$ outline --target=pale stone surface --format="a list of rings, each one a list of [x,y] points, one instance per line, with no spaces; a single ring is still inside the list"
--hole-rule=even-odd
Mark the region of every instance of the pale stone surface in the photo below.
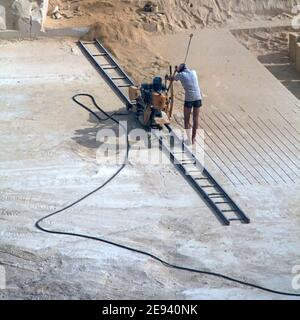
[[[299,73],[300,71],[300,43],[297,43],[296,50],[296,68]]]
[[[6,28],[6,18],[5,7],[1,5],[0,6],[0,30],[5,30]]]
[[[296,61],[296,50],[297,42],[298,42],[300,38],[299,33],[290,33],[289,36],[289,52],[291,61],[294,62]]]
[[[43,39],[35,41],[2,42],[0,53],[1,69],[0,129],[1,137],[0,160],[1,241],[0,246],[0,260],[5,263],[8,287],[5,291],[0,291],[0,298],[25,299],[45,298],[50,299],[74,298],[83,299],[125,298],[130,299],[227,298],[246,299],[285,299],[286,297],[258,291],[219,279],[172,270],[146,257],[98,242],[42,233],[34,227],[35,220],[72,202],[103,183],[116,169],[108,165],[99,166],[94,159],[98,145],[95,136],[99,127],[93,118],[74,104],[71,99],[74,94],[84,92],[93,94],[100,105],[110,112],[119,110],[122,104],[84,56],[73,41]],[[284,131],[298,148],[300,124],[296,105],[298,101],[245,49],[227,31],[210,31],[196,34],[189,62],[199,73],[205,97],[204,112],[206,125],[211,118],[216,124],[212,123],[206,129],[207,136],[212,136],[217,145],[211,144],[211,148],[218,154],[231,170],[242,169],[241,164],[228,150],[240,159],[246,169],[257,167],[271,183],[246,183],[233,187],[214,164],[207,161],[209,169],[252,219],[250,226],[233,223],[230,228],[222,227],[207,206],[172,166],[131,164],[108,186],[77,206],[48,220],[44,225],[57,230],[72,231],[98,236],[156,254],[173,263],[222,273],[280,290],[292,291],[292,266],[299,264],[300,246],[299,181],[274,184],[264,172],[262,166],[276,178],[274,170],[280,171],[279,166],[272,162],[268,155],[272,153],[268,145],[253,133],[255,143],[242,128],[237,132],[235,119],[246,125],[250,120],[248,116],[259,115],[263,121],[274,121],[276,134],[280,140],[285,139],[279,132]],[[177,45],[186,41],[187,35],[165,37],[161,50],[176,62],[184,56],[186,47]],[[299,166],[299,153],[291,144],[287,146],[298,158],[289,152],[290,160],[282,155],[288,166],[283,166],[279,157],[273,156],[277,163],[282,166],[281,175],[294,169],[292,160]],[[250,152],[255,152],[249,145],[261,144],[265,151],[258,147],[257,164],[234,138],[241,139]],[[255,166],[251,166],[230,142],[228,129],[233,131],[232,141]],[[279,139],[272,142],[265,137],[267,143],[278,152]],[[286,122],[275,112],[275,107],[285,114]],[[128,124],[136,126],[133,116]],[[216,116],[227,122],[222,125]],[[230,167],[227,157],[234,161]]]

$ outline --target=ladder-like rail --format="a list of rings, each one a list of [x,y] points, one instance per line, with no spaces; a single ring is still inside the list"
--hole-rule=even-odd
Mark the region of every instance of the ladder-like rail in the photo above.
[[[165,151],[170,158],[170,160],[177,168],[214,213],[221,223],[228,226],[233,221],[239,221],[242,223],[250,223],[250,220],[240,208],[202,165],[190,149],[186,146],[181,138],[177,136],[170,126],[166,126],[168,130],[168,138],[172,137],[173,141],[173,146],[161,134],[155,131],[154,135],[159,141],[161,149]],[[108,83],[113,90],[125,105],[128,109],[133,105],[128,96],[128,87],[135,85],[127,74],[122,69],[112,56],[98,40],[90,42],[79,41],[79,45],[87,57]],[[177,150],[173,148],[176,144]],[[127,88],[126,92],[122,91]]]
[[[130,78],[119,65],[117,62],[107,50],[99,41],[100,40],[94,39],[96,40],[88,42],[86,41],[79,41],[79,45],[82,50],[87,57],[92,63],[97,70],[104,78],[116,94],[126,106],[128,109],[133,105],[128,96],[128,88],[134,85],[133,81]]]
[[[232,221],[239,221],[245,224],[249,224],[250,220],[241,209],[228,194],[218,183],[213,177],[203,166],[190,149],[185,145],[184,140],[175,133],[170,126],[167,126],[169,133],[165,136],[155,130],[154,135],[158,140],[161,148],[164,152],[165,151],[171,162],[173,163],[195,190],[203,199],[221,223],[228,226],[230,225]]]

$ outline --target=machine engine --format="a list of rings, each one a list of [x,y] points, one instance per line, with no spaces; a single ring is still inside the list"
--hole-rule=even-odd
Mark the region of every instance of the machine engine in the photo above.
[[[165,125],[170,123],[170,119],[172,111],[171,107],[173,103],[172,99],[169,95],[169,90],[167,87],[167,82],[163,83],[162,77],[154,77],[152,84],[143,83],[140,88],[134,87],[130,87],[129,92],[130,99],[135,101],[136,110],[136,115],[141,124],[147,127],[161,129]]]

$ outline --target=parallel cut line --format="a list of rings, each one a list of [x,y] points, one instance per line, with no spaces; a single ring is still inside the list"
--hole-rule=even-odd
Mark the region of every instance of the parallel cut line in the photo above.
[[[292,173],[293,171],[289,166],[288,164],[284,162],[284,161],[273,149],[263,137],[252,127],[250,123],[247,122],[248,125],[251,129],[265,144],[271,151],[271,153],[274,153],[285,166],[289,168]],[[290,179],[294,184],[295,182],[295,180],[289,175],[287,171],[283,169],[283,168],[279,161],[279,163],[268,153],[269,156],[272,157],[273,160],[281,169]]]
[[[249,117],[257,127],[258,128],[259,128],[261,132],[263,132],[266,137],[268,138],[271,143],[275,145],[281,154],[290,160],[290,162],[294,164],[297,169],[299,169],[298,168],[297,164],[295,164],[292,158],[285,152],[282,149],[272,138],[273,137],[270,137],[266,131],[262,129],[256,121],[249,115]],[[298,174],[294,170],[293,168],[292,168],[286,163],[294,174],[299,178]],[[275,148],[270,147],[275,154],[277,154],[274,149]],[[281,158],[283,158],[279,156],[281,155],[279,153],[278,157]]]
[[[249,184],[253,184],[252,183],[247,176],[245,176],[243,172],[237,167],[222,149],[222,148],[219,147],[218,144],[216,144],[214,140],[208,135],[209,140],[216,146],[216,148],[220,150],[221,154],[223,154],[226,159],[228,159],[228,160],[232,165],[240,174],[244,179],[248,181]],[[206,122],[206,124],[211,131],[212,131],[208,124]],[[242,181],[239,178],[237,179],[240,181]],[[224,163],[224,162],[222,159],[221,161]]]
[[[224,136],[229,142],[241,155],[245,160],[251,167],[254,171],[256,171],[261,178],[268,184],[269,184],[269,182],[265,177],[265,176],[261,174],[261,173],[237,147],[228,137],[223,131]],[[251,155],[241,142],[224,123],[218,116],[217,114],[213,113],[215,116],[223,126],[229,133],[238,143],[239,145],[243,147],[244,150],[251,156]],[[269,173],[269,172],[264,169],[254,157],[253,157],[256,161],[265,171],[272,179],[276,181]],[[217,128],[221,131],[221,128],[209,117],[214,124],[215,124]],[[261,182],[256,179],[259,183]]]
[[[223,174],[232,184],[232,185],[236,187],[237,186],[236,182],[232,180],[232,179],[224,170],[220,165],[209,152],[203,149],[201,145],[197,143],[204,151],[208,156],[209,158],[217,167]],[[233,175],[240,184],[243,185],[240,181],[236,176],[234,172],[228,167],[225,164],[225,166],[229,172]],[[222,161],[216,153],[212,150],[212,151],[218,159],[219,159],[221,163]]]
[[[266,154],[278,167],[282,172],[283,170],[284,175],[286,175],[286,173],[282,168],[281,166],[264,148],[252,135],[247,129],[245,125],[243,126],[241,124],[234,116],[234,115],[230,113],[231,117],[241,126],[242,126],[245,131],[248,135],[253,141],[254,143],[258,145],[263,152],[263,154]],[[275,170],[269,162],[266,162],[269,167],[275,172],[284,183],[288,183],[287,182],[281,174]],[[253,146],[252,148],[260,155],[260,154]],[[262,156],[261,154],[262,159],[266,159]],[[251,146],[250,142],[249,145]],[[292,178],[291,180],[293,181]]]
[[[236,187],[237,186],[236,182],[232,180],[232,179],[224,170],[220,165],[209,152],[202,147],[202,145],[197,142],[197,145],[203,150],[204,154],[208,156],[208,157],[216,166],[228,180],[229,180],[232,185]],[[219,159],[222,164],[223,162],[224,165],[231,174],[236,178],[239,183],[243,185],[236,176],[234,172],[225,164],[224,163],[214,151],[213,149],[210,149],[215,156],[215,157]],[[174,117],[174,118],[178,125],[182,127],[183,129],[183,125],[178,121],[177,117]]]
[[[293,126],[291,122],[287,120],[277,108],[274,108],[275,110],[281,117],[283,119],[288,123],[290,127],[294,129],[299,135],[300,133],[294,126]]]
[[[278,136],[263,120],[259,117],[258,118],[269,130],[287,150],[290,150],[288,151],[295,156],[298,160],[299,156],[296,155],[288,146],[283,140],[279,137]],[[297,167],[299,169],[298,165],[296,164],[295,164]],[[289,140],[288,143],[291,143]],[[284,135],[283,136],[284,138]]]
[[[232,126],[242,139],[244,141],[250,146],[253,150],[267,165],[269,167],[281,178],[277,171],[274,170],[269,164],[266,159],[266,158],[263,157],[249,142],[234,125],[223,112],[221,112],[223,116],[231,126]],[[265,168],[263,164],[260,163],[242,142],[238,139],[237,138],[235,134],[224,124],[224,125],[231,134],[240,144],[243,148],[248,153],[250,157],[254,159],[256,162],[272,180],[274,180],[275,183],[279,183],[278,182],[269,171]],[[249,133],[245,130],[247,132],[248,136],[250,136]],[[216,117],[218,118],[217,114]]]
[[[215,135],[229,151],[236,159],[249,174],[259,183],[261,183],[257,178],[241,160],[236,156],[222,140],[216,132],[211,129],[212,131]],[[237,150],[239,154],[241,154],[246,161],[248,161],[247,159],[241,152],[228,138],[224,132],[223,133],[223,134],[226,139],[233,147],[233,148]],[[213,121],[209,115],[207,115],[207,116],[216,128],[221,132],[222,132],[219,126]],[[248,162],[253,169],[257,171],[260,176],[264,179],[266,183],[269,183],[260,173],[255,167],[254,168],[250,162]]]
[[[297,146],[296,144],[289,140],[288,139],[286,135],[287,134],[284,134],[274,122],[270,119],[269,118],[269,122],[284,136],[299,152],[300,150]],[[287,128],[283,126],[283,127],[287,133],[297,141],[297,143],[300,143],[300,140],[290,132]]]

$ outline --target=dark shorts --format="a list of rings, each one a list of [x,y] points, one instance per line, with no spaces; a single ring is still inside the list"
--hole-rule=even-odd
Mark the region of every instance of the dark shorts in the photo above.
[[[198,100],[194,101],[185,101],[184,106],[184,107],[189,108],[200,108],[202,105],[202,100]]]

